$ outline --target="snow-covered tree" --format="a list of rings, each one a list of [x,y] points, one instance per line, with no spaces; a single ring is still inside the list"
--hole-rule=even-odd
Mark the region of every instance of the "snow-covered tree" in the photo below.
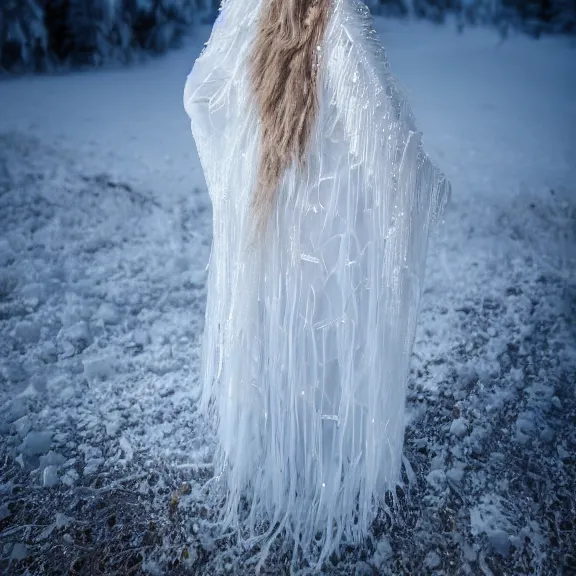
[[[97,65],[110,60],[127,61],[136,50],[162,52],[176,45],[182,37],[198,23],[208,22],[215,17],[220,4],[219,0],[1,0],[0,5],[0,70],[19,71],[43,69],[52,64],[60,66]]]
[[[47,31],[44,24],[44,10],[35,0],[3,0],[0,10],[0,69],[24,70],[28,69],[39,70],[46,67],[48,59],[48,46]]]
[[[129,21],[125,17],[122,3],[117,0],[45,0],[44,9],[46,16],[45,22],[48,33],[50,50],[56,61],[77,65],[98,65],[113,58],[123,60],[127,58],[133,45],[133,36]]]
[[[576,0],[552,0],[551,3],[552,18],[556,32],[572,33],[576,32]]]
[[[576,0],[502,0],[504,6],[508,7],[511,12],[515,15],[522,27],[537,35],[543,32],[552,33],[570,33],[576,31]]]
[[[158,52],[162,52],[175,45],[182,36],[185,31],[198,21],[198,16],[197,12],[200,4],[197,0],[126,0],[125,7],[126,16],[130,22],[137,45],[143,49]]]

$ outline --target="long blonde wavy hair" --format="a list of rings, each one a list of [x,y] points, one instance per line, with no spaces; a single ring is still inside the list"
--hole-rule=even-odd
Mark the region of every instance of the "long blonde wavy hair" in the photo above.
[[[252,197],[252,213],[257,234],[263,234],[275,206],[278,184],[286,169],[296,160],[302,171],[306,165],[305,153],[318,110],[318,91],[317,87],[320,52],[319,48],[328,25],[332,0],[264,0],[255,41],[248,57],[250,90],[261,120],[261,136],[257,184]]]

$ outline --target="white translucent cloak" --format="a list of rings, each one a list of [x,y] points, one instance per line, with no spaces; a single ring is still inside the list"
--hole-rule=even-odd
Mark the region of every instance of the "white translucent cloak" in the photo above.
[[[311,138],[305,175],[290,168],[280,183],[277,208],[265,240],[255,252],[246,247],[251,224],[250,201],[258,167],[259,117],[249,100],[246,60],[263,0],[224,0],[211,36],[187,80],[184,99],[213,207],[213,242],[209,265],[207,312],[202,345],[202,410],[211,418],[216,434],[215,474],[226,498],[221,522],[255,538],[265,532],[263,552],[281,530],[293,544],[294,560],[301,556],[320,563],[344,541],[358,544],[368,533],[380,499],[399,482],[402,457],[406,384],[424,274],[428,237],[450,194],[450,186],[425,154],[408,105],[390,73],[385,53],[372,27],[369,11],[359,0],[334,0],[328,29],[321,47],[320,109]]]

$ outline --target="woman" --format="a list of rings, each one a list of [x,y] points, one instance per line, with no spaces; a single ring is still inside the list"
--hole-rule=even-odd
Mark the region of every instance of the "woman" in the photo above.
[[[202,353],[202,410],[208,414],[216,431],[215,475],[225,497],[221,521],[261,544],[262,561],[276,535],[293,544],[293,563],[303,558],[321,564],[342,542],[359,543],[367,535],[380,498],[399,482],[403,443],[405,390],[421,290],[429,234],[449,195],[449,185],[424,153],[409,107],[389,73],[385,54],[371,26],[369,10],[359,0],[224,0],[211,36],[186,82],[184,100],[213,206],[213,243],[209,266],[208,297]]]

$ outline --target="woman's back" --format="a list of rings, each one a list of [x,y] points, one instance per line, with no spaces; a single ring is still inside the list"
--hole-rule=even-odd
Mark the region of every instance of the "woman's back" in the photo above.
[[[214,237],[209,272],[208,299],[203,347],[203,409],[208,412],[217,431],[216,471],[226,498],[222,521],[264,535],[265,543],[284,530],[294,542],[294,553],[320,562],[336,549],[344,535],[347,542],[359,542],[367,533],[380,498],[399,481],[403,440],[405,389],[422,283],[429,232],[449,195],[449,185],[423,152],[409,108],[388,72],[385,56],[371,28],[368,10],[357,0],[319,2],[329,10],[317,52],[316,102],[308,129],[294,128],[293,161],[273,178],[265,178],[266,151],[275,148],[268,134],[285,135],[259,97],[252,56],[265,3],[260,0],[227,0],[206,49],[196,62],[185,89],[185,102],[214,208]],[[294,17],[305,18],[298,8],[304,0],[276,0],[295,9]],[[299,134],[306,134],[304,162],[298,162]],[[281,108],[277,120],[287,122],[286,108]],[[269,103],[283,101],[268,90]],[[248,498],[248,509],[242,509],[243,496]]]

